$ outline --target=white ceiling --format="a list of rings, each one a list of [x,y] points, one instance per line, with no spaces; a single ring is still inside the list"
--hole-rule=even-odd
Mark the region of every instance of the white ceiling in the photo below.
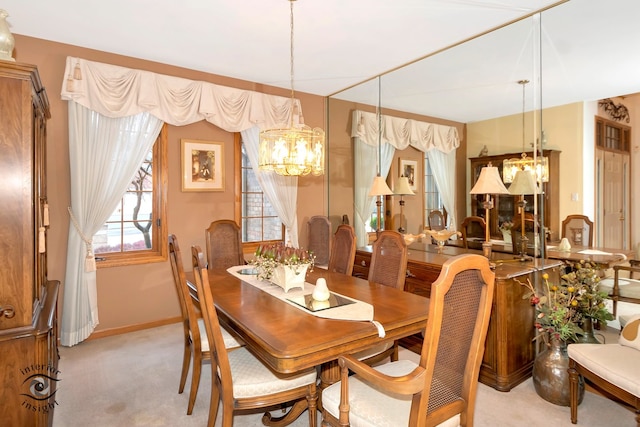
[[[290,89],[289,0],[184,0],[178,3],[170,0],[112,0],[105,2],[78,0],[3,0],[1,7],[9,13],[7,20],[13,33],[55,41]],[[294,2],[295,90],[326,96],[515,20],[558,2],[551,0],[301,0]],[[465,44],[382,78],[382,103],[387,107],[466,122],[517,112],[522,108],[521,89],[515,82],[522,78],[534,79],[530,50],[537,37],[530,23],[519,23]],[[568,10],[562,17],[542,19],[542,47],[549,46],[547,59],[563,82],[548,93],[559,99],[560,92],[569,94],[557,102],[564,103],[564,99],[614,96],[639,91],[622,84],[627,78],[621,74],[625,67],[617,67],[615,79],[619,85],[604,95],[583,92],[585,86],[593,90],[595,80],[611,74],[604,65],[610,59],[594,60],[592,48],[600,48],[599,54],[615,58],[627,49],[627,42],[638,43],[637,34],[628,33],[640,15],[640,3],[636,0],[573,0],[555,8]],[[376,82],[362,85],[363,90],[352,89],[339,96],[356,101],[377,102]],[[611,20],[605,19],[603,8],[611,9],[611,4],[624,11]],[[374,99],[371,94],[372,83],[376,86]],[[636,58],[633,71],[640,69]]]

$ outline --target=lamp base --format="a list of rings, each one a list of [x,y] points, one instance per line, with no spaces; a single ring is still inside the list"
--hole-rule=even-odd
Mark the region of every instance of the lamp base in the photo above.
[[[482,243],[482,247],[483,255],[484,256],[489,259],[491,259],[492,255],[492,246],[491,242],[488,242],[486,241]]]

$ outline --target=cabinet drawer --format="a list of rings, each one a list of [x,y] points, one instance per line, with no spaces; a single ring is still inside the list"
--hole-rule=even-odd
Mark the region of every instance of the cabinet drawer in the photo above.
[[[433,267],[415,264],[410,262],[407,267],[407,277],[405,281],[405,291],[420,295],[428,298],[430,295],[431,285],[438,277],[440,273],[440,268]]]

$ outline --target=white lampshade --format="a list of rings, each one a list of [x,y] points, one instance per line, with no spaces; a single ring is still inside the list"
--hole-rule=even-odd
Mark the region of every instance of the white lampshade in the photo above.
[[[394,194],[403,196],[404,195],[415,195],[415,194],[410,187],[409,182],[407,177],[401,176],[398,180],[398,181],[394,187]]]
[[[393,191],[389,188],[384,178],[380,176],[376,176],[372,184],[369,194],[370,197],[374,196],[393,195]]]
[[[536,185],[534,177],[532,172],[525,170],[518,170],[515,175],[512,183],[509,188],[509,192],[513,195],[528,195],[540,192],[536,190]]]
[[[486,166],[481,169],[481,172],[479,178],[470,192],[470,194],[510,194],[509,190],[504,185],[498,171],[498,168],[493,166]]]

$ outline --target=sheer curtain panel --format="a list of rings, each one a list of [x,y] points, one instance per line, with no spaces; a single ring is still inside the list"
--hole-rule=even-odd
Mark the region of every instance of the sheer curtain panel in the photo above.
[[[92,251],[92,237],[106,221],[120,201],[144,158],[153,145],[164,123],[148,113],[119,118],[107,118],[72,101],[68,103],[69,119],[69,140],[71,191],[70,221],[67,254],[66,276],[64,284],[63,305],[60,336],[61,344],[67,346],[75,345],[88,337],[99,323],[97,301],[95,263]]]

